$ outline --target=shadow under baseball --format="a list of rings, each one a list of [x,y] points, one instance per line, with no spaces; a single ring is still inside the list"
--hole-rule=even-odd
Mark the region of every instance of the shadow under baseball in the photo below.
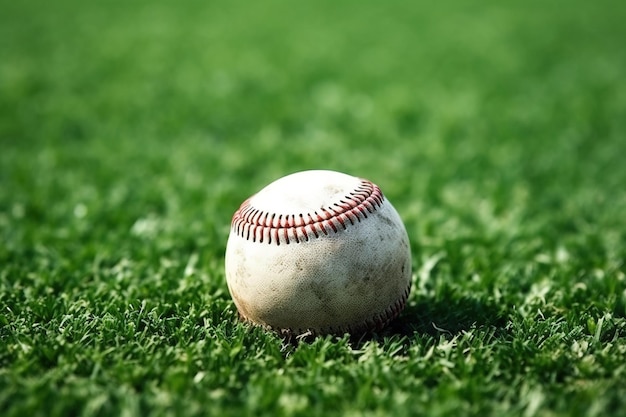
[[[506,325],[506,314],[494,306],[474,298],[462,297],[461,298],[436,300],[422,299],[408,305],[398,318],[391,322],[381,335],[390,335],[394,334],[408,336],[417,333],[435,335],[446,333],[454,335],[472,328],[484,326],[502,328]]]

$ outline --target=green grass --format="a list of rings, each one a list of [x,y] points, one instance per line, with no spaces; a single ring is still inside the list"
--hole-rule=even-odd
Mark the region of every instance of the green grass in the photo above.
[[[1,416],[263,415],[376,416],[381,415],[606,416],[626,413],[626,47],[626,8],[614,1],[524,2],[524,6],[493,1],[477,5],[458,2],[305,2],[32,1],[0,1],[0,412]],[[294,347],[267,333],[239,323],[224,280],[223,257],[232,212],[253,192],[284,174],[311,168],[333,169],[368,178],[380,185],[404,219],[412,245],[415,284],[406,311],[387,330],[366,340],[323,338]]]

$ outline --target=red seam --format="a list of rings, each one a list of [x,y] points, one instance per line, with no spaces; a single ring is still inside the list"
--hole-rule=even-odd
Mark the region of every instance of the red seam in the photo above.
[[[249,198],[243,203],[233,216],[231,227],[235,234],[248,240],[279,244],[284,243],[289,244],[292,239],[297,243],[311,239],[311,232],[318,239],[320,235],[318,226],[324,235],[328,235],[328,226],[336,233],[341,229],[346,230],[348,226],[346,220],[352,225],[364,219],[381,207],[384,201],[384,196],[379,187],[367,180],[362,180],[361,184],[352,192],[345,196],[330,207],[322,207],[319,212],[290,214],[267,213],[253,207]],[[284,230],[281,237],[279,230]],[[267,231],[267,239],[263,237]],[[309,232],[305,229],[309,226]]]

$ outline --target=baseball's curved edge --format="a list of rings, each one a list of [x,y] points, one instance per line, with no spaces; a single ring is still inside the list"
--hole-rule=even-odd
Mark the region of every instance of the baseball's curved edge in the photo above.
[[[348,333],[352,336],[360,336],[365,334],[382,330],[404,310],[410,293],[412,285],[410,281],[401,297],[383,311],[360,323],[353,325],[315,329],[300,329],[278,328],[269,325],[256,322],[242,315],[240,311],[238,312],[240,320],[251,325],[264,328],[278,334],[287,339],[299,338],[313,336],[332,335],[341,336]]]

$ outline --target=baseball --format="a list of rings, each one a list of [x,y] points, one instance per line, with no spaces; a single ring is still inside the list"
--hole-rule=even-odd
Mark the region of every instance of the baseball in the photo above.
[[[359,334],[382,329],[403,310],[410,291],[411,279],[411,257],[408,236],[399,215],[377,186],[368,180],[337,172],[317,170],[295,173],[276,180],[245,201],[233,216],[225,257],[225,271],[228,288],[242,320],[289,335]]]

